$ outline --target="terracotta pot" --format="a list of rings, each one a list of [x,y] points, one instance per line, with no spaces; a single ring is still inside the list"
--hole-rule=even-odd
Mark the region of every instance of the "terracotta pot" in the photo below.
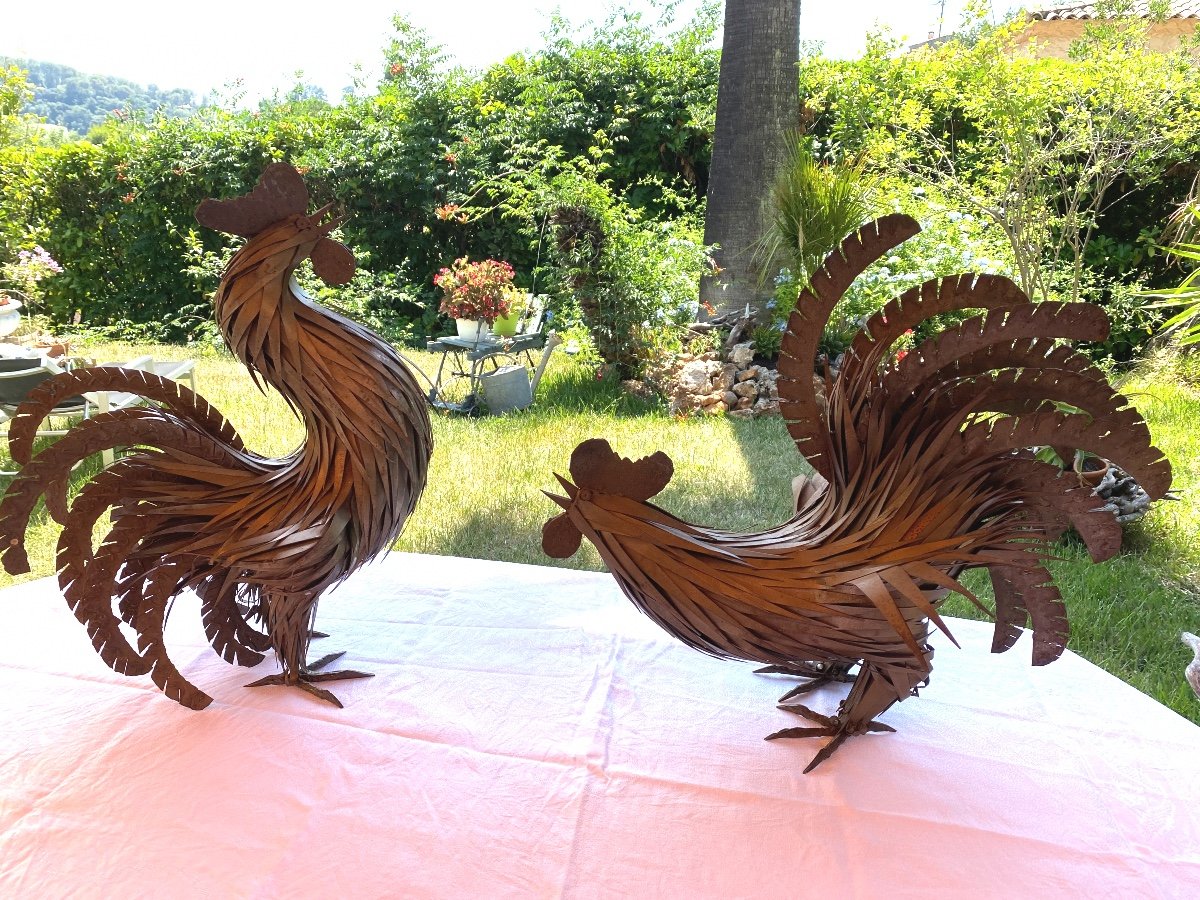
[[[1095,489],[1100,483],[1108,472],[1111,464],[1107,460],[1094,456],[1084,456],[1075,460],[1074,469],[1082,485]]]
[[[70,341],[58,342],[49,342],[39,341],[33,346],[45,356],[49,358],[59,358],[70,353]]]

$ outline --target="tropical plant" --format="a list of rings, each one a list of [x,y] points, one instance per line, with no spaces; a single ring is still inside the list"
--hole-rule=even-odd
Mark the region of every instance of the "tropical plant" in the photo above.
[[[1183,265],[1191,263],[1192,269],[1178,286],[1146,293],[1145,296],[1157,298],[1159,302],[1151,304],[1152,308],[1171,308],[1179,310],[1162,325],[1162,334],[1175,336],[1181,346],[1200,344],[1200,243],[1180,242],[1164,248],[1165,252]],[[1200,227],[1200,205],[1192,205],[1188,211],[1193,221],[1190,227],[1192,234]],[[1183,226],[1186,232],[1189,226]]]
[[[755,258],[762,281],[782,262],[796,280],[796,290],[803,289],[828,255],[852,232],[872,215],[879,178],[871,172],[865,155],[821,161],[814,152],[812,138],[796,133],[789,138],[785,164],[774,185],[771,197],[771,216],[769,229],[756,245]]]
[[[701,299],[714,310],[737,310],[749,303],[761,308],[769,298],[754,271],[755,246],[767,229],[766,213],[769,191],[782,162],[783,138],[794,125],[798,95],[795,67],[799,54],[800,0],[726,0],[711,173],[704,233],[704,243],[716,246],[717,275],[701,282]]]

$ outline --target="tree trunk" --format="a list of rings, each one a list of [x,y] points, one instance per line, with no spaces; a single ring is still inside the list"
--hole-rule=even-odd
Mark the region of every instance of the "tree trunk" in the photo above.
[[[785,153],[785,134],[799,124],[798,76],[800,0],[727,0],[726,4],[713,153],[710,171],[704,241],[720,245],[714,257],[723,271],[701,281],[700,298],[718,313],[751,305],[760,308],[770,296],[770,280],[762,288],[753,264],[754,248],[769,219],[768,203],[775,178]]]

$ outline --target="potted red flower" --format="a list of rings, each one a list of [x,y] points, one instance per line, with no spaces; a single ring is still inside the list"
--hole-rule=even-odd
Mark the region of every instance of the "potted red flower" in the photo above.
[[[472,263],[467,256],[455,261],[452,266],[441,269],[432,281],[444,292],[439,311],[456,319],[459,335],[476,341],[490,336],[492,322],[509,314],[515,289],[513,282],[514,271],[510,263],[489,259]]]

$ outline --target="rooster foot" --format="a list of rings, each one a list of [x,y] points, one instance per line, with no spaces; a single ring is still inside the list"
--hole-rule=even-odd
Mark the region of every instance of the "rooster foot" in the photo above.
[[[801,704],[790,704],[777,707],[786,711],[795,713],[815,722],[819,723],[819,727],[796,727],[783,729],[767,736],[765,740],[829,736],[834,738],[822,748],[803,771],[806,775],[832,755],[848,737],[866,733],[896,732],[893,727],[878,721],[853,722],[840,716],[829,716],[823,715]]]
[[[779,703],[784,703],[789,700],[827,684],[852,684],[857,677],[848,673],[854,663],[824,663],[815,661],[794,664],[785,666],[773,665],[754,670],[756,674],[781,674],[810,680],[792,689],[779,698]]]
[[[373,677],[373,673],[349,670],[319,671],[345,654],[341,652],[329,654],[293,673],[282,672],[251,683],[246,687],[253,687],[275,685],[284,685],[296,687],[342,709],[343,705],[331,691],[315,686],[317,682]]]

